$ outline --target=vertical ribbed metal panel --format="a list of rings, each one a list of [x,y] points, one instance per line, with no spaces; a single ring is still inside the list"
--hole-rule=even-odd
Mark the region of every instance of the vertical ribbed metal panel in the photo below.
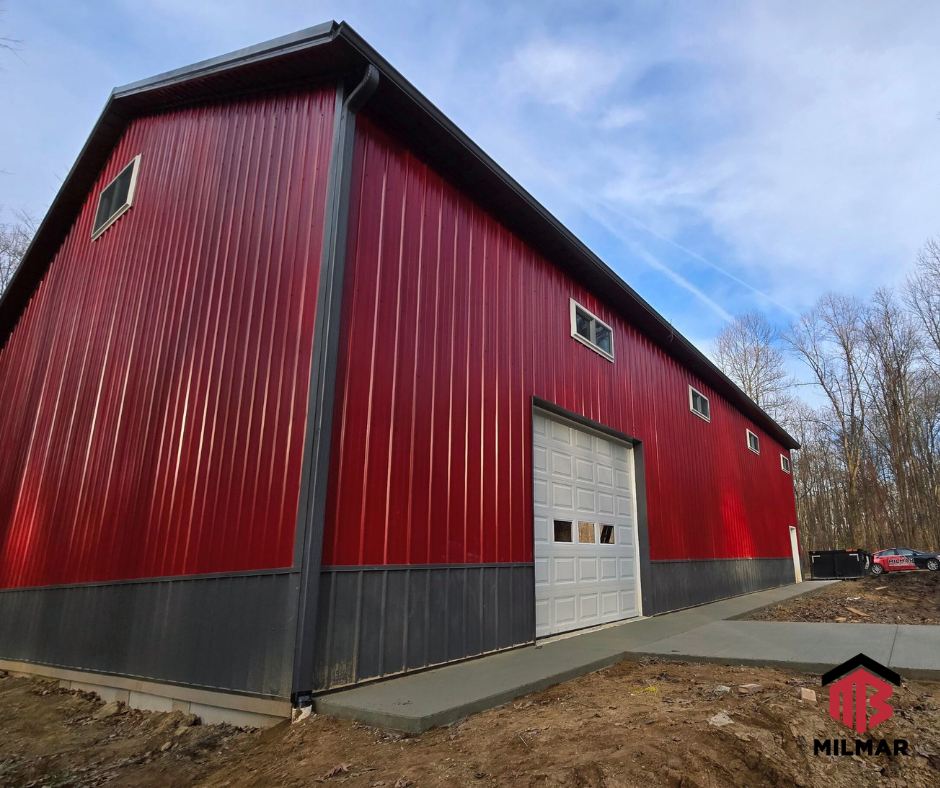
[[[292,563],[335,92],[331,87],[180,110],[131,122],[0,358],[0,586],[8,587],[284,567]],[[138,153],[142,155],[134,206],[95,242],[89,239],[99,190]]]
[[[346,345],[340,349],[331,482],[323,565],[366,565],[532,561],[531,464],[531,397],[538,397],[643,441],[651,559],[789,557],[789,530],[796,517],[791,477],[780,470],[781,446],[593,294],[539,255],[365,117],[358,124],[344,307]],[[611,363],[570,337],[569,296],[614,326],[616,362]],[[688,384],[711,398],[711,424],[689,412]],[[747,449],[746,427],[760,435],[762,454]]]
[[[290,695],[291,664],[299,574],[290,572],[264,575],[231,576],[0,590],[0,658],[206,687],[282,697]]]
[[[319,598],[317,651],[314,672],[314,689],[326,689],[466,658],[534,641],[535,634],[534,613],[534,570],[532,565],[505,564],[484,566],[408,566],[329,570],[322,573]]]

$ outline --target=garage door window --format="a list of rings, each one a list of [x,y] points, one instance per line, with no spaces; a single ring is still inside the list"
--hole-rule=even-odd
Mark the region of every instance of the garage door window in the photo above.
[[[595,532],[594,523],[581,522],[579,525],[579,543],[584,544],[595,544]]]
[[[572,543],[572,521],[554,520],[554,542]]]
[[[600,544],[614,544],[614,529],[613,525],[601,525],[601,533]]]

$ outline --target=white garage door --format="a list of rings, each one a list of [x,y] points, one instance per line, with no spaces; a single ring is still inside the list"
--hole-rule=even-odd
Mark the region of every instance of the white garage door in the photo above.
[[[538,637],[638,616],[632,448],[537,411],[533,418],[533,459],[536,633]]]

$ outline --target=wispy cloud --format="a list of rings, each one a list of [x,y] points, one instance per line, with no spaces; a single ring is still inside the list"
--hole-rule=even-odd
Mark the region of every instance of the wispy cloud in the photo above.
[[[831,287],[859,294],[900,279],[925,238],[940,233],[936,207],[940,202],[940,52],[940,5],[913,1],[888,4],[770,0],[764,3],[653,4],[640,0],[583,8],[574,16],[564,5],[458,0],[445,6],[413,1],[398,7],[372,0],[310,2],[273,0],[262,8],[249,0],[197,3],[180,0],[113,0],[99,5],[82,0],[72,4],[8,3],[7,33],[23,40],[22,58],[2,65],[0,91],[5,120],[0,129],[0,189],[0,203],[41,212],[79,149],[110,87],[325,20],[344,17],[518,179],[664,312],[677,315],[677,328],[693,336],[708,337],[732,313],[758,307],[783,322]],[[685,308],[692,298],[704,308]]]

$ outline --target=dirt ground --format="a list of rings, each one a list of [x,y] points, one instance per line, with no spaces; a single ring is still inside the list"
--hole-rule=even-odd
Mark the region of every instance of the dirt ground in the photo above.
[[[849,623],[940,625],[940,572],[911,571],[884,574],[879,576],[837,583],[823,588],[816,592],[758,611],[747,617],[747,620]]]
[[[194,724],[180,713],[144,713],[126,709],[102,720],[94,717],[105,705],[94,695],[56,689],[55,685],[16,676],[0,677],[0,786],[7,788],[134,786],[142,788],[342,785],[359,788],[422,788],[426,786],[578,786],[668,786],[686,788],[729,786],[788,786],[838,788],[853,786],[940,786],[940,685],[911,683],[894,692],[895,715],[876,728],[876,738],[906,738],[911,744],[910,756],[814,756],[813,738],[850,738],[850,731],[829,718],[823,693],[818,704],[800,702],[796,688],[818,684],[818,678],[772,670],[651,661],[621,664],[445,728],[410,737],[321,716],[263,731]],[[760,683],[762,690],[752,695],[739,695],[739,684]],[[723,711],[733,722],[717,728],[707,721]]]

